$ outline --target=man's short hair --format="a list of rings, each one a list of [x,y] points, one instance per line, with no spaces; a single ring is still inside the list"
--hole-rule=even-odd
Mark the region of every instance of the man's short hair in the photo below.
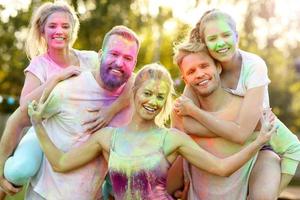
[[[190,42],[186,41],[188,42],[183,42],[178,44],[174,46],[173,51],[174,49],[174,54],[173,59],[175,64],[177,64],[181,71],[181,65],[184,58],[189,55],[195,53],[206,53],[209,57],[210,55],[205,45],[206,44],[204,44],[200,42]],[[214,61],[215,65],[216,63],[215,59],[212,58],[212,59]]]
[[[131,29],[127,27],[122,25],[117,25],[119,26],[114,26],[110,31],[105,34],[102,45],[102,49],[104,49],[110,37],[110,36],[114,35],[118,35],[123,37],[129,40],[135,41],[139,50],[140,46],[140,42],[138,37],[136,33]]]

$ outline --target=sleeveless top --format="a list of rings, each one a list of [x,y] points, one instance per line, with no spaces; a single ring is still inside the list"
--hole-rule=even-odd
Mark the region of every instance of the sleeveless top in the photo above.
[[[159,129],[161,136],[157,145],[153,147],[153,151],[149,152],[144,155],[132,156],[121,155],[117,153],[115,143],[117,138],[122,132],[118,127],[114,132],[112,138],[109,161],[109,173],[114,193],[115,200],[172,200],[173,198],[167,193],[166,188],[167,173],[170,166],[170,164],[166,158],[163,151],[163,144],[165,139],[166,133],[166,129]]]

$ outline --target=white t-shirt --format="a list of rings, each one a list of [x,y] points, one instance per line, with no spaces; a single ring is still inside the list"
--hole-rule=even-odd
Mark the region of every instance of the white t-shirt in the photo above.
[[[268,72],[267,67],[263,59],[256,55],[251,53],[240,50],[239,51],[242,57],[242,65],[241,69],[240,76],[236,89],[225,88],[231,93],[240,96],[245,96],[247,90],[251,89],[256,87],[265,86],[264,91],[263,107],[265,108],[269,108],[270,106],[269,101],[268,84],[271,82],[268,77]]]
[[[63,151],[68,151],[79,146],[86,141],[91,135],[84,132],[83,122],[91,118],[95,113],[88,112],[88,109],[93,109],[108,106],[120,95],[122,88],[113,93],[101,88],[90,71],[81,72],[79,76],[71,78],[58,84],[54,89],[47,100],[44,116],[47,120],[44,125],[51,140],[57,147]],[[46,158],[44,158],[38,176],[34,179],[35,185],[34,190],[46,199],[65,200],[71,199],[84,200],[95,199],[99,192],[107,170],[106,161],[99,154],[99,158],[80,168],[67,173],[57,173],[53,171],[51,166]],[[109,126],[121,126],[127,124],[131,118],[131,110],[125,109],[114,117]]]
[[[240,96],[244,96],[249,89],[261,86],[265,86],[264,91],[263,108],[270,108],[269,100],[268,85],[270,82],[267,72],[267,67],[263,59],[256,55],[245,51],[239,50],[242,57],[242,65],[241,72],[238,84],[236,89],[227,89],[232,93]],[[294,175],[297,168],[298,163],[300,159],[300,143],[296,135],[295,135],[278,119],[277,123],[279,127],[276,134],[273,135],[269,143],[273,149],[277,154],[281,156],[281,172],[284,173]]]
[[[79,145],[88,139],[90,135],[84,135],[81,123],[92,116],[86,112],[88,108],[97,108],[103,104],[109,104],[117,98],[122,88],[113,94],[100,88],[91,73],[83,72],[77,77],[71,78],[58,84],[52,92],[47,101],[52,105],[47,107],[48,119],[45,123],[45,127],[50,137],[57,146],[64,151]],[[35,192],[47,199],[63,200],[74,199],[82,200],[89,199],[93,199],[97,192],[102,192],[99,189],[106,170],[106,164],[101,157],[86,166],[72,172],[64,174],[54,172],[46,159],[44,158],[40,169],[37,175],[32,178],[31,184]],[[57,65],[47,54],[43,54],[34,58],[24,72],[30,72],[36,76],[43,84],[52,76],[59,73],[64,69]],[[79,60],[80,68],[84,71],[89,71],[98,68],[100,64],[97,53],[92,51],[82,51],[74,50]],[[123,120],[127,121],[131,119],[129,112],[125,117],[118,116],[112,121],[112,125],[121,125]],[[62,102],[52,103],[59,99]]]
[[[42,84],[46,82],[50,77],[59,73],[65,69],[63,68],[58,65],[51,59],[47,53],[33,58],[28,66],[24,71],[24,73],[29,72],[33,74],[40,80]],[[73,49],[72,50],[76,55],[79,60],[80,66],[79,66],[81,70],[93,70],[98,68],[99,66],[99,62],[98,55],[96,52],[92,51],[81,51]]]

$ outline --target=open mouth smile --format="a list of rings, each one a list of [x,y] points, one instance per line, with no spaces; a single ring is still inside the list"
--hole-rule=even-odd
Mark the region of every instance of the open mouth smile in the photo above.
[[[150,112],[151,113],[155,113],[157,110],[157,108],[154,108],[150,106],[144,105],[143,104],[143,108]]]

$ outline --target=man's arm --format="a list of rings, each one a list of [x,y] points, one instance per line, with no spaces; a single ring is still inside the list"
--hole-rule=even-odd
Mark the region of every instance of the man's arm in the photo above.
[[[171,127],[175,128],[184,132],[188,134],[195,135],[201,137],[216,137],[216,135],[214,134],[206,128],[200,123],[193,118],[189,116],[185,116],[183,117],[176,114],[177,113],[173,110],[171,114]]]

